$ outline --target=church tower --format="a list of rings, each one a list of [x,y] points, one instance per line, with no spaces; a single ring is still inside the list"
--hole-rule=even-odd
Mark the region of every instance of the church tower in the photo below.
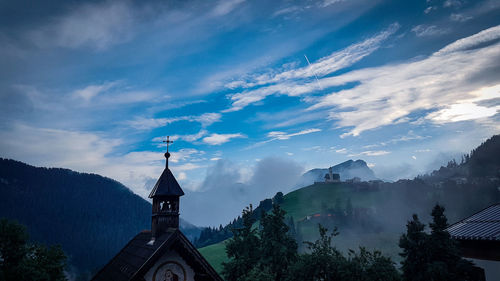
[[[184,193],[170,170],[168,166],[168,161],[170,154],[167,147],[167,151],[165,154],[166,162],[166,166],[163,172],[153,188],[149,196],[153,200],[152,205],[152,240],[156,239],[170,229],[179,229],[179,198],[184,195]]]
[[[224,281],[214,269],[189,240],[179,229],[179,198],[185,194],[169,169],[168,164],[169,156],[168,147],[171,142],[168,136],[166,142],[168,151],[165,153],[166,165],[163,172],[153,188],[149,196],[153,200],[152,211],[152,230],[143,230],[134,237],[93,277],[92,281],[158,281],[162,280],[187,281]]]

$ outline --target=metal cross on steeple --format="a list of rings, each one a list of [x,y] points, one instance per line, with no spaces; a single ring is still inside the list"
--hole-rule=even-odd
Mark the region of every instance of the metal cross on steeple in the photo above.
[[[168,135],[166,140],[163,140],[163,143],[166,143],[167,149],[167,154],[169,150],[169,145],[173,143],[174,142],[169,140],[169,136]]]

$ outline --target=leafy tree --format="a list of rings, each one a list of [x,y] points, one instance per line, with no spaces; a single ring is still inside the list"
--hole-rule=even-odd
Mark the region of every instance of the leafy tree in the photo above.
[[[243,210],[242,215],[243,226],[240,228],[233,228],[233,237],[226,245],[226,254],[230,259],[227,263],[223,263],[223,271],[222,273],[228,281],[244,280],[251,272],[257,264],[261,257],[260,250],[260,240],[252,226],[255,221],[253,217],[253,209],[251,205]]]
[[[331,234],[327,234],[329,230],[319,224],[319,230],[320,238],[314,242],[304,242],[307,246],[310,252],[305,254],[300,255],[298,262],[292,267],[291,273],[289,280],[340,280],[342,277],[342,271],[345,266],[346,260],[344,256],[336,248],[332,246],[332,238],[338,234],[336,227]]]
[[[290,281],[295,280],[331,281],[335,280],[352,281],[397,281],[401,279],[393,261],[389,258],[384,256],[378,251],[371,252],[361,246],[359,253],[352,250],[349,251],[349,257],[347,258],[338,250],[332,244],[332,240],[338,233],[336,227],[330,235],[327,229],[319,224],[320,238],[314,242],[303,242],[308,245],[309,253],[301,254],[298,261],[293,267]]]
[[[28,245],[28,235],[24,226],[17,223],[2,219],[0,222],[0,280],[28,280],[53,281],[66,280],[64,274],[64,270],[66,258],[60,246],[54,246],[46,247],[42,245]]]
[[[349,258],[347,262],[343,280],[362,281],[397,281],[401,279],[398,271],[395,266],[394,262],[388,257],[383,256],[380,251],[369,252],[365,247],[360,247],[359,254],[352,250],[349,251]]]

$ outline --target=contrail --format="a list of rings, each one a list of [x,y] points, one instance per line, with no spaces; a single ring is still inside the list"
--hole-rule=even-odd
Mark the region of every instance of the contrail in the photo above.
[[[309,66],[310,66],[314,76],[317,82],[320,89],[323,90],[323,89],[320,84],[319,80],[312,67],[311,68],[311,64],[306,55],[304,53],[304,56]]]

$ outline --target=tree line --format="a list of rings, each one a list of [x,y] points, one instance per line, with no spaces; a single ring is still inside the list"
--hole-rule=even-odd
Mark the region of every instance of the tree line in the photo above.
[[[60,246],[46,246],[37,244],[29,243],[29,237],[25,227],[17,222],[4,219],[0,219],[0,281],[34,280],[43,281],[60,281],[67,280],[64,271],[66,264],[66,256]]]
[[[406,225],[406,233],[400,237],[399,246],[402,250],[401,254],[402,260],[400,269],[396,268],[396,263],[378,251],[371,251],[361,246],[357,251],[351,250],[345,255],[334,246],[334,239],[339,233],[336,228],[331,231],[319,224],[319,239],[313,242],[304,242],[307,248],[307,252],[299,254],[297,242],[290,234],[291,230],[285,221],[285,211],[280,208],[279,204],[274,204],[270,213],[262,213],[259,225],[255,225],[254,211],[251,205],[242,211],[242,227],[232,229],[233,236],[226,245],[226,251],[229,261],[223,264],[223,275],[227,281],[245,281],[256,280],[267,281],[310,280],[383,281],[422,281],[435,280],[445,281],[452,280],[475,281],[484,280],[484,271],[461,257],[458,246],[446,230],[448,223],[442,206],[436,205],[432,211],[433,221],[429,224],[430,234],[425,231],[425,224],[421,223],[416,214]]]

